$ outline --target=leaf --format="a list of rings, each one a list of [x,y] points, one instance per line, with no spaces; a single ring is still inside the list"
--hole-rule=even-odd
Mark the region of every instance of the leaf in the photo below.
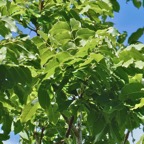
[[[19,119],[17,122],[14,122],[14,133],[16,134],[20,133],[23,129],[23,126],[21,122],[20,121]]]
[[[99,63],[104,57],[102,54],[98,53],[99,54],[92,53],[91,52],[90,57],[94,59]]]
[[[3,17],[5,16],[1,17],[1,20],[5,22],[5,27],[9,29],[13,32],[17,32],[17,27],[16,29],[15,21],[14,21],[9,17]]]
[[[51,38],[51,41],[58,44],[58,45],[61,44],[63,45],[70,41],[71,37],[71,33],[68,31],[66,31],[62,30],[64,31],[59,31],[59,33],[55,34],[53,37],[54,39]]]
[[[141,69],[143,69],[144,67],[144,62],[142,61],[136,61],[135,63],[135,67]]]
[[[23,123],[24,123],[32,119],[33,116],[35,115],[36,111],[39,107],[39,103],[38,102],[34,104],[33,105],[31,101],[30,103],[26,104],[23,109],[22,113],[20,117],[20,121]]]
[[[38,34],[46,41],[48,40],[48,34],[47,34],[42,31],[38,30]]]
[[[1,64],[5,63],[6,59],[7,49],[6,47],[2,47],[0,50],[0,64]]]
[[[81,26],[81,23],[75,19],[73,18],[71,18],[70,21],[71,28],[74,32],[74,30],[78,30]]]
[[[58,34],[59,31],[60,33],[64,31],[70,31],[70,28],[67,22],[61,21],[60,21],[58,22],[57,23],[53,25],[52,29],[50,31],[51,34],[54,35]]]
[[[136,74],[135,76],[131,77],[129,81],[131,82],[129,83],[133,83],[137,82],[142,83],[142,81],[143,75],[141,74]]]
[[[45,66],[45,71],[47,74],[45,78],[46,79],[53,75],[54,75],[55,71],[56,68],[60,66],[61,66],[62,63],[70,59],[71,59],[72,56],[68,53],[66,52],[61,52],[57,54],[53,57],[54,58],[50,60]]]
[[[0,133],[0,144],[3,144],[2,140],[3,141],[8,140],[10,137],[11,136],[7,135]]]
[[[144,92],[140,90],[144,87],[143,86],[141,83],[129,83],[131,84],[127,84],[122,88],[121,92],[120,99],[124,100],[127,99],[133,99],[134,101],[134,99],[142,97],[142,96],[144,93]]]
[[[87,39],[88,39],[94,36],[95,32],[87,28],[81,28],[81,29],[77,31],[76,36],[76,38]]]
[[[59,115],[58,109],[58,105],[57,104],[53,104],[52,106],[51,104],[48,110],[48,114],[50,122],[51,122],[55,125],[56,125],[59,119],[60,113]]]
[[[132,33],[128,40],[129,45],[130,44],[134,43],[143,35],[144,29],[144,28],[139,28],[136,32]],[[136,1],[137,1],[138,0],[136,0]]]
[[[84,14],[84,13],[88,12],[88,10],[92,7],[89,5],[85,5],[87,6],[83,7],[82,12],[81,10],[80,14]]]
[[[5,6],[6,6],[6,1],[5,0],[1,0],[0,3],[0,7]]]
[[[10,133],[11,129],[12,122],[13,120],[11,116],[10,115],[6,115],[3,117],[3,121],[2,130],[5,132],[3,133],[8,135]]]
[[[141,0],[133,0],[133,3],[135,7],[140,8],[142,3],[141,4]]]
[[[138,43],[140,44],[132,44],[130,45],[125,49],[130,50],[133,48],[134,48],[139,51],[143,50],[144,48],[144,44]]]
[[[127,68],[128,67],[132,64],[133,64],[134,60],[132,57],[131,59],[125,62],[124,62],[122,66]]]
[[[15,84],[14,91],[15,93],[18,97],[21,104],[26,104],[28,96],[31,92],[32,89],[31,88],[29,85],[25,85],[25,88],[23,85],[17,84],[16,86]]]
[[[144,99],[143,97],[140,101],[140,103],[135,105],[133,108],[130,109],[133,110],[140,108],[144,106]]]
[[[52,51],[48,48],[43,48],[45,49],[41,49],[41,53],[42,52],[40,56],[41,60],[41,64],[43,67],[44,63],[45,65],[47,61],[53,57],[54,57],[55,53],[56,52]]]
[[[38,90],[38,99],[40,104],[43,109],[48,110],[48,109],[50,105],[50,97],[48,91],[49,93],[48,88],[46,81],[44,81],[40,86]]]
[[[112,4],[114,11],[119,12],[120,8],[120,6],[118,2],[116,1],[118,0],[110,0]]]

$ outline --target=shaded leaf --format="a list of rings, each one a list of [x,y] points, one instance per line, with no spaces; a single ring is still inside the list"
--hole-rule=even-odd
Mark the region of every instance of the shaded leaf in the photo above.
[[[112,4],[114,11],[119,12],[120,8],[120,6],[118,2],[116,1],[118,0],[110,0]]]
[[[48,109],[50,105],[50,97],[48,91],[48,86],[45,80],[40,86],[38,90],[38,99],[40,104],[43,109],[48,110]]]
[[[143,35],[144,29],[143,28],[139,28],[136,32],[132,33],[128,40],[129,45],[130,44],[134,43]],[[138,0],[134,0],[136,1]]]

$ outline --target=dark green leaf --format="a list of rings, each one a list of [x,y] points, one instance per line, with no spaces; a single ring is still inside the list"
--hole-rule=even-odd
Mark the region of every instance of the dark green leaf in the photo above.
[[[38,92],[38,99],[41,106],[43,108],[47,110],[48,110],[48,109],[50,105],[50,97],[48,91],[48,86],[45,85],[48,83],[43,82],[40,86]]]
[[[128,43],[131,44],[137,42],[138,39],[143,35],[144,29],[143,28],[139,28],[136,32],[132,33],[128,40]],[[137,1],[138,0],[136,0],[136,1]]]
[[[111,1],[114,11],[119,12],[120,8],[120,6],[118,2],[116,1],[118,0],[111,0]]]
[[[135,7],[140,8],[142,3],[141,2],[140,0],[133,0],[133,3]]]

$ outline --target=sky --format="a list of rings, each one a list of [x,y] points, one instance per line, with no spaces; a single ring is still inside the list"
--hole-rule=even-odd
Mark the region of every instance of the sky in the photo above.
[[[126,0],[118,0],[118,1],[120,4],[120,9],[119,13],[115,13],[114,18],[110,19],[110,21],[114,22],[115,25],[113,26],[115,27],[122,33],[123,31],[127,31],[128,32],[128,36],[129,36],[139,28],[143,28],[144,26],[144,8],[142,7],[138,9],[133,5],[132,1],[131,1],[127,3],[126,4]],[[140,41],[144,43],[144,37],[143,35],[140,39]]]
[[[115,14],[114,18],[108,20],[114,22],[114,27],[118,29],[119,31],[120,32],[127,31],[129,36],[139,28],[142,27],[144,27],[144,8],[142,7],[139,9],[133,6],[132,2],[130,2],[126,3],[126,0],[118,0],[118,1],[120,4],[121,8],[119,13],[115,13]],[[11,136],[10,140],[4,142],[4,144],[17,144],[18,142],[18,134],[16,137],[13,132],[12,134],[11,132]],[[143,134],[142,129],[136,129],[135,131],[134,129],[133,135],[137,142],[139,140],[142,135]],[[144,37],[143,35],[140,39],[140,41],[144,43]],[[129,139],[131,142],[131,144],[133,144],[132,142],[132,138],[130,135]],[[27,33],[31,32],[27,29],[24,31]],[[34,33],[31,33],[31,35],[34,35]],[[135,142],[133,143],[135,144]]]

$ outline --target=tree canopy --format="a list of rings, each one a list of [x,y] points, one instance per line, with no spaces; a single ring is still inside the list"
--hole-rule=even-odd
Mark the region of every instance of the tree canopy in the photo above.
[[[113,17],[115,12],[119,12],[120,6],[116,0],[32,0],[0,0],[0,33],[1,37],[0,46],[0,121],[2,132],[0,135],[0,143],[10,138],[10,131],[20,135],[20,143],[34,144],[80,144],[84,143],[89,144],[111,144],[118,143],[129,144],[128,136],[134,129],[139,127],[144,121],[144,113],[143,109],[144,103],[144,44],[138,41],[143,33],[144,29],[140,28],[128,38],[129,45],[125,47],[124,42],[126,38],[126,33],[121,33],[113,27],[113,23],[107,21],[107,17]],[[20,26],[27,28],[35,33],[35,36],[31,37],[20,30]],[[141,1],[133,0],[133,4],[137,9],[144,5]],[[143,135],[137,144],[140,144],[144,139]]]

